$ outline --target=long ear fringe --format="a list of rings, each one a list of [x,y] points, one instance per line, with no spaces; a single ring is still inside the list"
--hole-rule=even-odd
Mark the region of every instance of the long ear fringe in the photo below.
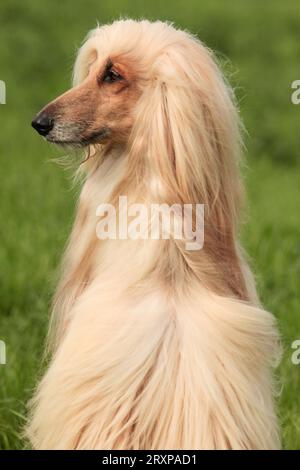
[[[154,68],[154,77],[144,92],[137,109],[136,122],[129,145],[128,172],[125,176],[126,181],[132,181],[136,192],[139,185],[143,194],[147,191],[149,200],[156,203],[159,198],[170,204],[200,203],[205,205],[205,251],[209,258],[207,265],[216,266],[211,271],[215,274],[217,270],[222,270],[221,278],[232,284],[228,290],[244,300],[249,298],[241,265],[241,260],[236,243],[236,233],[239,209],[242,199],[243,191],[239,169],[240,147],[240,128],[237,110],[233,98],[233,93],[225,82],[210,53],[199,44],[191,50],[191,65],[181,57],[173,57],[167,54],[156,67],[160,67],[159,72]],[[195,263],[195,255],[187,254],[191,265]],[[175,70],[173,77],[169,75],[169,70]]]
[[[228,88],[215,64],[207,51],[200,56],[196,55],[197,68],[189,66],[187,62],[180,64],[176,70],[177,63],[172,63],[172,56],[166,55],[163,60],[163,70],[174,69],[179,74],[179,79],[166,74],[166,79],[157,75],[144,92],[137,113],[136,126],[132,133],[138,142],[138,152],[134,152],[134,139],[132,143],[132,153],[137,159],[144,155],[144,164],[160,177],[170,190],[191,202],[201,201],[208,205],[208,210],[212,209],[213,204],[218,198],[224,205],[224,212],[235,218],[240,198],[240,184],[238,168],[240,141],[238,114],[234,105],[232,91]],[[140,135],[143,135],[144,149],[141,149]]]

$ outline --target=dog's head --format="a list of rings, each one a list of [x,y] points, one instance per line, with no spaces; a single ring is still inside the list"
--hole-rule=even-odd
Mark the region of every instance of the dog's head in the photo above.
[[[156,119],[156,123],[166,135],[170,145],[176,138],[176,131],[167,128],[174,127],[176,120],[182,130],[190,127],[185,139],[194,132],[191,126],[203,127],[203,133],[214,131],[219,132],[220,112],[223,124],[233,108],[222,78],[209,51],[200,42],[187,33],[176,29],[168,24],[160,22],[121,20],[109,25],[100,27],[92,31],[79,52],[74,71],[74,87],[44,107],[32,122],[33,127],[50,142],[73,144],[85,146],[94,143],[110,141],[126,142],[137,120],[145,125],[145,131],[151,127],[151,121]],[[215,144],[215,136],[211,144]]]
[[[87,146],[91,144],[120,144],[126,148],[132,172],[137,174],[137,168],[151,166],[151,173],[163,178],[164,187],[188,200],[207,201],[211,207],[221,191],[234,199],[236,195],[234,188],[238,178],[237,165],[239,126],[230,88],[226,84],[211,52],[197,39],[188,33],[163,22],[122,20],[92,30],[79,52],[74,69],[74,87],[43,108],[33,121],[32,126],[50,142],[79,146]]]

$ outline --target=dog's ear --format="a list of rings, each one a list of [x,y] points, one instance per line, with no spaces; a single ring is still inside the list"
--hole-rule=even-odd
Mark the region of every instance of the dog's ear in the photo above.
[[[239,130],[239,121],[232,93],[209,51],[197,42],[184,56],[175,49],[175,54],[166,56],[156,67],[155,76],[145,89],[137,108],[136,120],[130,144],[131,174],[141,175],[148,191],[152,190],[153,200],[162,199],[170,204],[177,203],[205,204],[205,249],[216,262],[224,265],[224,276],[231,279],[238,296],[246,298],[245,289],[238,263],[238,255],[235,243],[237,214],[242,197],[242,188],[239,172],[240,137]]]
[[[224,210],[235,210],[240,197],[238,162],[240,145],[239,136],[239,122],[231,91],[225,82],[216,64],[209,51],[201,43],[189,41],[190,49],[179,53],[176,48],[162,58],[153,71],[153,78],[145,89],[137,108],[136,123],[133,130],[132,140],[130,144],[134,155],[134,165],[145,165],[148,173],[160,179],[166,191],[185,200],[185,202],[203,202],[211,208],[217,200],[224,206]]]

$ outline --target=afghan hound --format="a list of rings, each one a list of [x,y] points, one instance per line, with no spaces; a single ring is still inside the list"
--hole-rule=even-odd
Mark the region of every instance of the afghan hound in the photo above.
[[[73,229],[63,262],[61,278],[54,300],[50,331],[51,355],[47,369],[32,400],[26,433],[34,449],[279,449],[280,440],[274,401],[274,369],[279,357],[279,337],[274,317],[260,306],[251,272],[238,241],[238,222],[243,193],[239,167],[241,142],[239,120],[234,98],[211,52],[195,37],[164,22],[121,20],[92,30],[79,52],[74,69],[74,87],[43,108],[31,125],[50,142],[85,148],[86,157],[80,168],[85,174]],[[98,204],[104,202],[117,208],[120,196],[126,196],[130,204],[142,203],[148,209],[153,203],[169,205],[204,204],[204,241],[202,249],[187,250],[185,238],[174,237],[174,224],[170,226],[169,237],[110,237],[100,239],[96,232]],[[148,218],[147,229],[154,222]]]

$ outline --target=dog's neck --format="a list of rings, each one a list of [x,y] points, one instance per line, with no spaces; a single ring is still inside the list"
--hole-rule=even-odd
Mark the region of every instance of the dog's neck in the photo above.
[[[150,287],[152,280],[166,291],[174,292],[187,288],[187,283],[193,281],[218,294],[248,300],[256,301],[256,293],[245,262],[238,249],[236,240],[229,234],[219,233],[212,223],[206,220],[204,246],[202,250],[186,252],[178,240],[99,240],[96,233],[97,221],[96,211],[99,204],[108,203],[117,204],[119,196],[127,196],[129,202],[141,202],[146,205],[155,202],[170,202],[159,189],[164,187],[164,183],[156,174],[137,182],[139,189],[133,183],[126,185],[126,154],[118,148],[106,154],[100,163],[96,155],[88,163],[87,177],[80,195],[76,217],[63,265],[63,271],[54,302],[54,315],[60,319],[62,335],[68,321],[68,315],[75,301],[94,280],[106,272],[108,277],[115,280],[117,290],[120,286],[125,289],[145,281]]]

